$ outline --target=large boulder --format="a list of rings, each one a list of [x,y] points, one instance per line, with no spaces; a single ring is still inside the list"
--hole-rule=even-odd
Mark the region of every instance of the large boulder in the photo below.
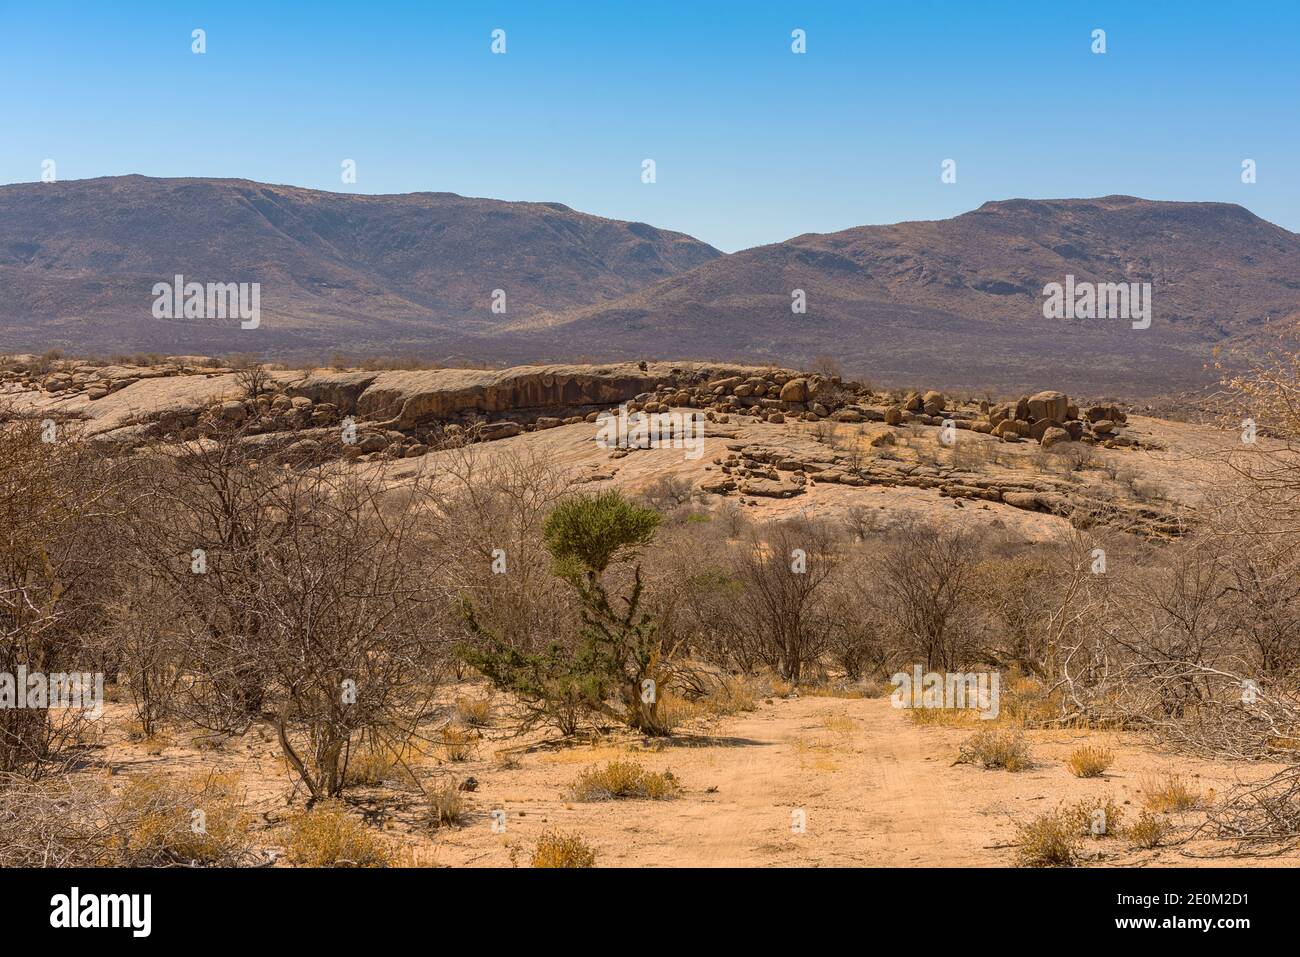
[[[1127,417],[1124,411],[1113,405],[1094,405],[1084,410],[1084,417],[1093,424],[1103,420],[1109,420],[1113,423],[1124,423]]]
[[[1021,437],[1029,436],[1031,427],[1029,423],[1019,419],[1004,419],[993,428],[992,433],[997,436],[1005,436],[1009,434],[1013,434]]]
[[[801,485],[781,480],[774,480],[759,478],[752,478],[741,482],[738,489],[742,494],[761,497],[782,498],[789,498],[803,493],[804,489]]]
[[[516,436],[523,432],[523,428],[519,423],[511,421],[501,421],[483,424],[480,428],[478,434],[481,439],[488,441]]]
[[[807,379],[802,378],[789,379],[780,389],[780,398],[784,402],[806,402],[809,396]]]
[[[1063,424],[1068,419],[1069,405],[1068,397],[1063,393],[1055,391],[1042,391],[1030,397],[1027,401],[1029,417],[1034,420],[1049,420]]]
[[[716,394],[726,394],[745,380],[740,376],[730,376],[712,381],[708,384],[707,388]]]
[[[945,410],[947,403],[946,397],[942,392],[936,391],[927,391],[922,398],[924,412],[929,415],[937,415]]]
[[[1045,430],[1039,442],[1043,448],[1050,448],[1056,445],[1066,443],[1071,441],[1070,434],[1064,428],[1053,426]]]

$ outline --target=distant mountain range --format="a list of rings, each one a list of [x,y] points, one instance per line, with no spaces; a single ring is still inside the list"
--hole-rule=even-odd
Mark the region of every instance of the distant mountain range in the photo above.
[[[876,382],[1012,389],[1031,386],[1150,393],[1198,385],[1212,346],[1247,343],[1300,318],[1300,237],[1231,204],[1158,202],[1129,197],[991,202],[955,218],[810,234],[728,255],[684,234],[581,214],[558,204],[512,203],[439,194],[373,196],[329,193],[235,180],[130,177],[0,187],[0,350],[92,352],[260,352],[267,356],[415,354],[434,359],[456,356],[493,361],[691,358],[800,364],[828,354],[850,372]],[[261,282],[262,321],[257,330],[240,330],[236,322],[155,319],[150,289],[178,274],[199,282]],[[1150,283],[1151,328],[1137,329],[1122,318],[1044,319],[1045,284]],[[504,311],[492,311],[494,289],[504,292]],[[801,289],[807,312],[791,311]]]
[[[722,253],[684,234],[582,214],[559,204],[506,202],[433,193],[376,196],[334,193],[223,179],[163,179],[130,176],[0,188],[0,348],[55,346],[76,350],[208,351],[213,350],[390,352],[399,345],[435,350],[460,336],[491,332],[508,320],[608,301],[716,258]],[[189,282],[260,282],[262,323],[254,333],[229,322],[162,322],[152,316],[152,286],[180,274]],[[491,310],[496,289],[504,290],[504,313]]]

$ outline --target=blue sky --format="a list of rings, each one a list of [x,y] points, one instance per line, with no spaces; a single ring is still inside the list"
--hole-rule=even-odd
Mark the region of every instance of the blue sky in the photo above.
[[[43,159],[55,159],[60,180],[135,173],[159,176],[224,176],[355,192],[443,191],[513,200],[559,201],[586,212],[686,231],[726,251],[856,225],[951,216],[990,199],[1135,194],[1151,198],[1237,202],[1289,229],[1300,231],[1300,3],[1123,2],[698,2],[336,3],[154,2],[42,3],[0,0],[0,184],[38,180]],[[191,53],[191,30],[207,30],[207,53]],[[342,160],[357,161],[356,186],[340,182]],[[491,31],[506,30],[506,55],[491,54]],[[940,163],[957,160],[957,183],[941,183]],[[807,32],[807,54],[790,52],[795,27]],[[1257,161],[1258,182],[1241,183],[1241,162]],[[1090,52],[1095,28],[1106,30],[1107,53]],[[641,183],[641,163],[656,161],[657,183]]]

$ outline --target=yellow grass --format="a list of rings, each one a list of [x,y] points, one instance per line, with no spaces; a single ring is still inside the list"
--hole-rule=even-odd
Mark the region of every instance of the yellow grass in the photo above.
[[[1144,803],[1150,810],[1162,813],[1186,811],[1196,807],[1200,803],[1201,794],[1194,790],[1182,775],[1175,773],[1169,773],[1159,777],[1149,776],[1142,780],[1142,795]]]

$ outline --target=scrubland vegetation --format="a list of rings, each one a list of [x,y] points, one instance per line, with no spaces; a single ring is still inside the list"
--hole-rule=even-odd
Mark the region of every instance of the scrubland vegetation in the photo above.
[[[1236,485],[1224,488],[1187,537],[1159,543],[1084,526],[1046,546],[969,530],[959,523],[755,522],[730,503],[710,510],[687,489],[662,483],[637,496],[587,492],[541,458],[453,446],[402,482],[340,461],[271,466],[223,433],[161,452],[111,455],[66,428],[51,442],[39,422],[14,418],[4,423],[0,463],[0,672],[102,672],[141,741],[186,737],[219,749],[258,733],[277,742],[291,815],[277,833],[289,864],[370,867],[401,863],[400,854],[368,820],[353,792],[397,780],[420,791],[428,830],[456,829],[474,812],[470,782],[421,770],[429,755],[445,770],[478,756],[489,728],[561,742],[623,733],[652,743],[689,735],[698,723],[744,714],[786,694],[881,696],[894,672],[996,672],[1003,676],[1001,713],[988,727],[972,715],[915,711],[917,721],[958,724],[973,731],[956,758],[983,768],[1017,772],[1038,763],[1022,732],[1036,727],[1142,732],[1168,750],[1223,759],[1286,761],[1287,771],[1214,800],[1198,830],[1254,849],[1300,837],[1300,555],[1300,468],[1292,448],[1235,452]],[[97,765],[94,720],[70,708],[0,709],[0,865],[253,863],[259,825],[244,809],[235,779],[108,778]],[[1020,822],[1018,862],[1033,865],[1075,864],[1085,840],[1123,840],[1148,849],[1170,839],[1170,817],[1209,803],[1184,780],[1147,781],[1141,814],[1086,803]],[[669,800],[691,784],[622,759],[577,774],[570,801]],[[1240,393],[1279,436],[1299,434],[1294,370],[1238,382]],[[591,867],[598,858],[580,835],[546,832],[529,857],[533,867]],[[1108,748],[1082,745],[1067,759],[1078,779],[1105,777],[1115,758]],[[469,680],[480,684],[440,705],[441,695]]]

